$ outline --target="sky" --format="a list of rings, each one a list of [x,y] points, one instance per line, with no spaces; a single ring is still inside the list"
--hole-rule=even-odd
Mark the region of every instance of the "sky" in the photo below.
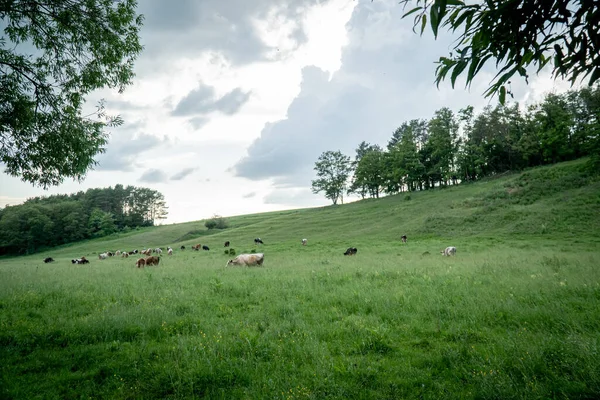
[[[446,106],[455,111],[472,104],[476,111],[496,102],[482,96],[494,74],[493,64],[483,69],[468,90],[460,80],[453,90],[449,82],[434,85],[435,61],[450,52],[454,38],[444,31],[435,41],[429,30],[421,36],[412,32],[412,18],[402,20],[403,8],[394,0],[177,0],[139,0],[139,11],[145,18],[140,38],[145,49],[136,62],[134,83],[121,94],[106,89],[94,93],[86,101],[91,108],[104,98],[109,115],[120,115],[126,123],[112,130],[106,152],[96,157],[98,164],[81,183],[69,180],[46,191],[0,171],[0,206],[19,204],[31,197],[73,192],[118,184],[148,187],[163,193],[169,209],[165,224],[205,219],[215,214],[229,216],[278,210],[322,206],[331,203],[320,194],[312,194],[310,187],[315,176],[314,163],[322,152],[337,149],[354,158],[356,148],[362,140],[384,147],[398,126],[413,118],[431,119],[435,111]],[[514,100],[525,104],[538,101],[549,91],[561,92],[569,88],[566,83],[552,80],[548,70],[531,77],[529,84],[513,78]]]

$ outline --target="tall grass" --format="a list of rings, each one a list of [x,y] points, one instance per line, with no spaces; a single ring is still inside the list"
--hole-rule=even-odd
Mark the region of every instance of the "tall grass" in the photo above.
[[[548,193],[527,205],[511,201],[505,206],[489,194],[501,188],[511,188],[523,175],[515,175],[466,187],[413,194],[410,201],[394,197],[343,206],[229,218],[233,228],[177,242],[187,232],[202,228],[200,222],[164,227],[107,240],[90,241],[32,257],[4,259],[0,269],[0,398],[100,398],[123,399],[172,398],[425,398],[429,399],[480,398],[600,398],[600,358],[598,354],[600,323],[600,255],[598,251],[598,216],[591,213],[598,200],[598,189],[592,177],[585,184]],[[71,265],[69,258],[111,249],[140,247],[172,244],[177,249],[174,257],[162,256],[160,266],[136,270],[133,259],[113,258],[84,265]],[[261,268],[224,267],[228,258],[220,246],[226,237],[238,253],[253,250],[256,235],[264,239],[265,266]],[[210,252],[177,251],[180,243],[208,243]],[[545,214],[555,219],[536,221],[547,225],[545,233],[523,224]],[[442,257],[438,251],[449,244],[459,248],[456,257]],[[357,256],[343,257],[342,252],[351,245],[359,248]],[[555,166],[577,173],[578,163]],[[559,235],[557,231],[572,223],[580,227]],[[408,234],[408,244],[400,244],[399,232]],[[41,261],[48,254],[57,262],[46,265]],[[533,185],[524,184],[521,190],[536,190]],[[301,238],[308,237],[308,246],[300,246]],[[497,207],[486,213],[484,207]]]

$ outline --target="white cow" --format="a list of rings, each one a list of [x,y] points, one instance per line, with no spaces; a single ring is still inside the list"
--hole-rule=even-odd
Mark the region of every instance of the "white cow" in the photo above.
[[[450,246],[443,250],[441,250],[441,254],[444,256],[452,256],[456,254],[456,247],[452,246]]]
[[[158,254],[161,254],[162,253],[162,249],[160,248],[156,248],[154,251]]]
[[[303,239],[302,240],[302,245],[305,246],[307,245],[307,239],[305,238]]]
[[[257,265],[262,266],[264,259],[264,253],[255,253],[253,254],[241,254],[235,258],[228,261],[226,266],[233,265],[237,265],[248,266]]]
[[[106,253],[103,253],[99,254],[99,260],[102,260],[107,258],[108,256],[108,254]]]
[[[169,256],[173,255],[173,249],[169,247],[167,251],[167,253]]]

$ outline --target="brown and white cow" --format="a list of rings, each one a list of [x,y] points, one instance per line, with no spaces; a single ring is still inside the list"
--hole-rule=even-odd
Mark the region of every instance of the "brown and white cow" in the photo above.
[[[236,257],[237,258],[231,259],[227,262],[226,266],[233,265],[250,266],[257,265],[262,266],[264,261],[264,253],[254,253],[252,254],[241,254]]]
[[[136,261],[136,267],[139,268],[143,268],[146,264],[146,262],[144,258],[141,258]]]

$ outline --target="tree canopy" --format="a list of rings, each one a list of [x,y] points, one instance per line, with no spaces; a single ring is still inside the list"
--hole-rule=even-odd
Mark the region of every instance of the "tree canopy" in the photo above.
[[[333,202],[334,206],[340,198],[343,203],[343,196],[347,186],[347,182],[352,169],[350,158],[339,151],[325,151],[319,158],[315,164],[314,170],[316,171],[318,179],[312,181],[312,189],[313,193],[325,192],[325,197]]]
[[[83,113],[86,96],[96,89],[115,88],[121,92],[132,82],[134,62],[143,49],[138,36],[144,18],[136,13],[137,2],[133,0],[55,0],[51,1],[21,0],[0,0],[0,26],[4,27],[0,39],[0,161],[5,164],[7,173],[28,182],[45,187],[59,184],[67,177],[81,180],[96,163],[94,157],[103,151],[108,138],[104,128],[121,125],[121,118],[106,115],[102,101],[89,116]]]
[[[495,60],[499,70],[486,92],[486,97],[498,94],[500,103],[505,104],[506,94],[510,94],[510,80],[516,74],[528,80],[528,66],[536,66],[538,72],[550,63],[553,69],[553,75],[567,80],[573,84],[587,78],[589,87],[600,79],[600,2],[584,0],[494,0],[480,1],[470,4],[461,0],[400,0],[407,11],[402,18],[414,14],[414,27],[424,33],[428,23],[437,39],[441,28],[461,32],[449,57],[440,57],[436,71],[436,84],[449,77],[453,88],[458,77],[466,71],[466,84],[470,85],[477,74],[489,60]]]

